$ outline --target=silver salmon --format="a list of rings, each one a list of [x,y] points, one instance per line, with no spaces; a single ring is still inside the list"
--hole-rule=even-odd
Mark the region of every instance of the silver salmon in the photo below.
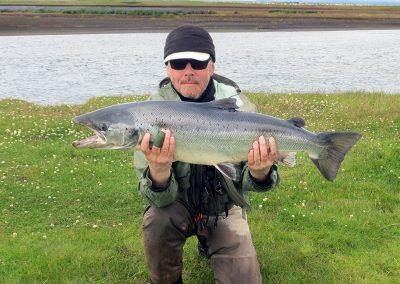
[[[341,163],[349,150],[362,136],[357,132],[331,132],[313,133],[304,128],[305,124],[304,120],[300,118],[294,118],[287,120],[261,114],[239,111],[234,97],[205,103],[199,103],[168,101],[149,101],[123,104],[106,107],[74,118],[75,123],[85,125],[94,131],[95,135],[83,140],[73,142],[74,147],[81,148],[125,149],[133,148],[138,149],[145,133],[149,132],[154,137],[163,129],[170,129],[176,141],[174,156],[175,160],[193,164],[214,165],[226,175],[234,179],[225,166],[248,160],[246,159],[254,141],[262,134],[265,138],[274,137],[277,144],[278,155],[294,160],[291,153],[302,151],[307,152],[312,161],[326,179],[331,181],[335,179]]]

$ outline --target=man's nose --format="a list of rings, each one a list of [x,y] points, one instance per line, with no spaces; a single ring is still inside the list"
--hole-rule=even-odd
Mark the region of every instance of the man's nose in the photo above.
[[[189,61],[186,65],[185,70],[184,68],[185,73],[193,73],[194,71],[194,70],[191,65]]]

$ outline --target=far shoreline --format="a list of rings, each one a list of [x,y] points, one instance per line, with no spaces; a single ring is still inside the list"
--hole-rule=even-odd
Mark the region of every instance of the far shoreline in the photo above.
[[[300,18],[270,19],[253,19],[237,21],[230,19],[213,19],[209,21],[204,21],[200,19],[160,19],[142,18],[134,17],[130,18],[116,17],[92,17],[88,16],[82,17],[45,15],[47,16],[29,15],[0,15],[0,36],[56,35],[91,34],[112,34],[135,33],[160,33],[167,32],[178,26],[185,24],[191,24],[200,26],[212,32],[285,32],[308,31],[334,31],[357,30],[393,30],[400,29],[400,20],[375,19],[371,20],[349,19],[318,19]]]
[[[254,7],[252,5],[236,6],[226,4],[218,6],[198,6],[194,4],[187,7],[161,6],[156,8],[159,14],[151,14],[151,6],[143,9],[150,9],[150,15],[122,14],[96,14],[86,10],[77,14],[57,12],[36,12],[30,11],[20,12],[4,11],[0,13],[0,36],[37,35],[127,33],[138,33],[167,32],[181,25],[190,24],[200,26],[212,32],[233,32],[312,31],[353,30],[383,30],[400,29],[400,7],[363,7],[294,5],[265,5]],[[170,8],[185,9],[181,14],[167,14]]]

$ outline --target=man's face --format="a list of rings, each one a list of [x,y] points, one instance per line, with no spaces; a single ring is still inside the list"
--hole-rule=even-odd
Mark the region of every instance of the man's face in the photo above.
[[[214,74],[215,66],[211,59],[208,63],[206,68],[201,70],[196,70],[192,68],[191,64],[187,64],[183,70],[176,70],[172,68],[170,62],[168,62],[167,69],[167,74],[171,81],[175,89],[182,95],[187,98],[195,99],[199,98],[206,88],[212,75]]]

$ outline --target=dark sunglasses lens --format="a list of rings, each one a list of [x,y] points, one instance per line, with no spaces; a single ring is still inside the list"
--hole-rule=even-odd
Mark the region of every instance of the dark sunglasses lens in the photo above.
[[[206,68],[208,64],[208,59],[207,61],[189,60],[184,59],[182,59],[177,60],[173,60],[169,61],[172,68],[176,70],[181,70],[185,69],[188,63],[190,63],[191,67],[196,70],[202,70]]]
[[[206,68],[208,64],[208,61],[200,61],[194,60],[190,62],[193,69],[197,70],[201,70]]]
[[[170,63],[171,67],[176,70],[181,70],[185,69],[186,66],[188,62],[187,60],[171,60]]]

